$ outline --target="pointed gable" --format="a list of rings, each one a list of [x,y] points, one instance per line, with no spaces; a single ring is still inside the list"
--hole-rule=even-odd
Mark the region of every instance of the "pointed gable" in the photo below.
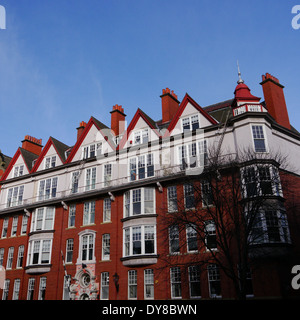
[[[192,117],[198,115],[199,128],[204,128],[208,126],[217,124],[217,121],[211,116],[196,102],[186,93],[186,94],[179,107],[174,117],[170,123],[168,128],[164,136],[166,137],[172,134],[177,134],[183,132],[183,127],[184,123],[181,121],[186,121],[186,123],[190,125],[190,128],[192,128],[192,121],[193,121]]]
[[[143,129],[145,134],[147,129],[148,138],[147,136],[147,141],[151,141],[157,139],[161,136],[157,127],[156,122],[152,119],[145,113],[139,108],[135,114],[119,144],[118,148],[121,149],[128,147],[135,144],[135,135],[140,137],[140,143],[143,143]]]
[[[2,176],[1,181],[24,175],[30,173],[33,166],[33,162],[38,158],[38,155],[26,150],[23,148],[19,147],[17,151],[12,159],[9,164],[6,170]]]
[[[92,116],[71,151],[66,161],[66,163],[79,160],[90,157],[92,148],[93,148],[93,155],[98,155],[106,153],[115,150],[115,145],[111,131],[108,127]],[[84,149],[87,150],[88,154],[86,158],[83,153],[85,152]]]
[[[66,160],[65,155],[65,151],[67,151],[70,147],[66,145],[58,140],[52,137],[50,137],[39,157],[36,161],[33,168],[32,167],[32,172],[34,172],[50,168],[51,167],[58,166],[64,164],[65,160]]]

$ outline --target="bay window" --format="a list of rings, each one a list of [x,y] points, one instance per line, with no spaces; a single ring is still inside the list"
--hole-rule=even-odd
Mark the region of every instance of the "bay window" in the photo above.
[[[139,189],[135,189],[125,192],[124,197],[124,217],[128,217],[143,214],[154,214],[155,212],[155,189],[153,188],[141,188]]]
[[[124,257],[129,256],[149,254],[156,254],[156,226],[152,225],[141,225],[139,226],[135,226],[124,228],[124,242],[123,255]]]
[[[280,209],[267,208],[260,211],[255,215],[250,235],[250,239],[253,244],[272,243],[291,243],[289,228],[286,214],[284,210]]]
[[[31,232],[45,230],[53,230],[54,226],[55,207],[42,207],[44,208],[39,208],[34,211],[33,211],[32,215],[31,228]]]
[[[43,239],[39,240],[33,240],[29,241],[28,255],[27,260],[27,265],[32,265],[49,264],[51,259],[51,257],[52,239]]]
[[[275,196],[281,196],[282,194],[280,179],[279,175],[278,168],[272,165],[268,164],[261,164],[257,165],[252,165],[245,167],[241,169],[242,182],[242,186],[243,196],[248,198],[258,196],[272,195]]]

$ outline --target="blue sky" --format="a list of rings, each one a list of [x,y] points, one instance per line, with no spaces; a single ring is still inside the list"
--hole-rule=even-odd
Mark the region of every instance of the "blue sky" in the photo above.
[[[291,123],[296,129],[300,130],[300,92],[299,88],[300,66],[299,60],[300,44],[300,30],[294,30],[290,24],[294,15],[290,12],[297,1],[269,0],[258,1],[159,0],[0,0],[0,4],[6,8],[6,30],[0,30],[0,97],[1,133],[0,148],[4,154],[13,156],[26,134],[43,140],[44,146],[50,136],[72,146],[76,139],[76,129],[81,121],[88,121],[92,115],[109,126],[111,106],[118,104],[123,106],[129,123],[138,107],[155,120],[161,119],[161,105],[160,96],[163,88],[170,87],[178,96],[181,101],[186,92],[202,106],[208,105],[232,98],[238,78],[236,64],[238,58],[243,78],[253,94],[262,98],[261,75],[268,72],[277,77],[285,87],[285,95]]]

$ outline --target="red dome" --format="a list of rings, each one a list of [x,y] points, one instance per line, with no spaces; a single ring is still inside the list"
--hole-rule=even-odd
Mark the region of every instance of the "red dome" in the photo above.
[[[246,101],[251,100],[255,100],[259,101],[261,99],[257,97],[252,95],[250,92],[251,91],[246,84],[242,83],[239,83],[236,87],[234,92],[235,96],[235,99],[239,101],[244,100]]]

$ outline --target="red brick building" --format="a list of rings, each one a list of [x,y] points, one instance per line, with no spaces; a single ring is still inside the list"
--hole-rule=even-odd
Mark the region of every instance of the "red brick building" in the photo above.
[[[260,192],[269,185],[268,201],[278,205],[277,209],[267,210],[261,214],[269,217],[255,225],[265,230],[267,235],[260,244],[271,248],[272,258],[263,260],[256,269],[249,271],[247,293],[249,298],[261,298],[293,296],[299,293],[290,286],[292,267],[300,262],[299,218],[300,162],[300,134],[289,122],[282,86],[277,78],[265,74],[262,83],[265,101],[251,94],[250,90],[240,77],[232,99],[203,108],[187,94],[181,102],[173,91],[164,88],[161,96],[162,120],[154,121],[139,108],[126,129],[124,123],[126,116],[122,107],[116,104],[111,112],[111,129],[92,116],[87,123],[82,121],[77,129],[77,140],[73,146],[68,146],[52,137],[42,147],[42,140],[26,135],[1,179],[0,208],[0,264],[6,278],[0,286],[0,297],[4,300],[24,300],[99,299],[103,300],[150,299],[189,299],[236,298],[236,292],[230,279],[216,263],[209,263],[200,270],[194,259],[208,254],[203,252],[195,230],[188,225],[182,230],[166,228],[165,217],[176,214],[180,207],[192,212],[197,185],[207,195],[210,190],[202,176],[210,156],[208,151],[214,149],[220,157],[233,154],[237,160],[242,148],[251,149],[254,155],[267,155],[271,166],[263,172],[261,163],[246,163],[241,166],[241,186],[249,193],[242,197],[249,198],[254,188],[260,188]],[[290,156],[284,171],[271,155],[277,152]],[[210,225],[205,242],[216,238],[215,226]],[[208,206],[202,201],[198,210],[208,211]]]

